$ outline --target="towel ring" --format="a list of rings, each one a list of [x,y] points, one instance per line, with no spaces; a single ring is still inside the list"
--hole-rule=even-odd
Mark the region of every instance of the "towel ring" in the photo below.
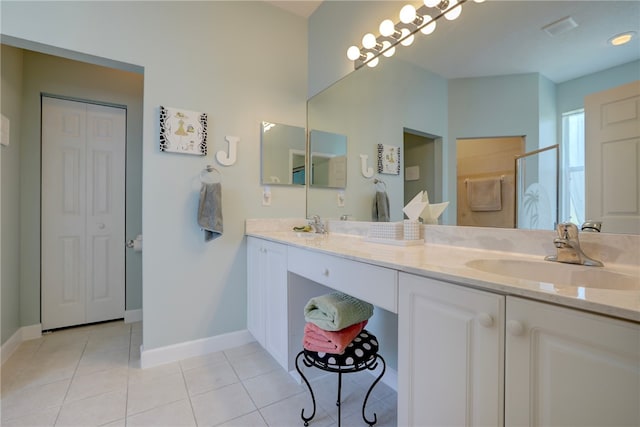
[[[201,182],[206,183],[217,183],[222,181],[222,173],[212,165],[208,165],[204,167],[200,174],[200,178]],[[217,179],[215,178],[217,173]]]
[[[379,184],[380,182],[383,186],[385,191],[386,191],[386,183],[383,181],[377,178],[374,178],[373,183],[375,184]]]

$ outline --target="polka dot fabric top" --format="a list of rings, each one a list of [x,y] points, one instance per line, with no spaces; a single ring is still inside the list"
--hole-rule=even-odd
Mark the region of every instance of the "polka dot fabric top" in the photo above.
[[[304,351],[306,359],[321,368],[361,369],[365,367],[364,365],[376,357],[379,347],[376,337],[366,330],[362,330],[358,336],[350,343],[342,354],[336,354],[310,351],[305,349]]]

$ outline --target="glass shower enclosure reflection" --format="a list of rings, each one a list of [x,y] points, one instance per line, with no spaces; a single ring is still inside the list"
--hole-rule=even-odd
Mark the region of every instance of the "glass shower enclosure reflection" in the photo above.
[[[559,144],[533,151],[517,156],[515,160],[516,182],[516,228],[527,229],[554,230],[558,222],[559,190]]]

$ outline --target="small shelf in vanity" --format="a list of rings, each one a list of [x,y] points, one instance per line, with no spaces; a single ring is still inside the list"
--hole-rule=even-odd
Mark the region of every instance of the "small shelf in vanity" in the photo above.
[[[397,270],[390,269],[348,259],[306,250],[290,246],[288,253],[288,260],[287,265],[288,271],[328,287],[345,293],[384,309],[397,314],[397,298],[398,274]]]

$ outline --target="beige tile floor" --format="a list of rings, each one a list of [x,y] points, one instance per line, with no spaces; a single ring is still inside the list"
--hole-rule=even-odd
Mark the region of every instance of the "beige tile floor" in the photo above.
[[[141,323],[125,324],[121,321],[57,331],[23,343],[1,368],[1,408],[0,423],[3,427],[18,426],[265,426],[279,427],[301,426],[300,413],[303,407],[310,413],[311,401],[306,387],[298,384],[256,343],[143,370],[139,366],[139,348],[142,341]],[[342,426],[362,426],[361,409],[362,400],[373,378],[367,371],[343,376]],[[337,381],[336,374],[327,374],[311,382],[319,406],[310,427],[337,426],[337,409],[335,405]],[[377,413],[377,427],[396,426],[396,392],[380,382],[374,390],[367,406],[367,414]]]

